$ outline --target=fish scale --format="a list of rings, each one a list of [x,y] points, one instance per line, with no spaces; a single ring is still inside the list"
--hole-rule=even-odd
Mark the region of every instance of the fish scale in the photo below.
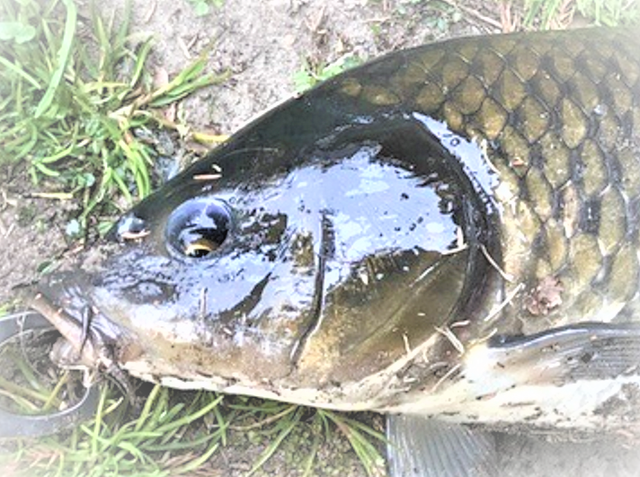
[[[515,279],[505,287],[507,293],[523,282],[530,293],[545,277],[557,277],[563,286],[562,304],[551,310],[548,318],[561,325],[588,320],[613,321],[624,306],[626,312],[617,319],[629,318],[638,307],[638,238],[637,213],[640,202],[639,176],[640,164],[640,65],[636,52],[640,44],[633,31],[620,29],[605,31],[559,32],[555,34],[485,37],[471,43],[463,39],[450,41],[446,48],[425,46],[406,54],[406,63],[393,72],[376,71],[376,78],[366,77],[375,84],[360,85],[357,79],[347,76],[336,89],[349,99],[380,106],[406,102],[425,115],[444,121],[452,131],[484,145],[489,160],[500,178],[494,197],[501,206],[503,270]],[[528,333],[541,330],[548,324],[547,320],[528,320],[522,330]],[[514,304],[528,318],[522,295]]]

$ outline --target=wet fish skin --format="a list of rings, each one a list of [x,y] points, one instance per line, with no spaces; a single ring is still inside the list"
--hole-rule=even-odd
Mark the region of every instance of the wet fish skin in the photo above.
[[[344,74],[264,115],[132,210],[118,223],[111,239],[81,280],[61,275],[40,286],[41,294],[81,322],[82,307],[96,307],[91,330],[114,348],[113,359],[132,374],[178,387],[205,387],[343,409],[416,410],[411,401],[426,401],[459,385],[469,400],[475,397],[465,381],[474,369],[499,379],[495,346],[484,353],[488,337],[527,335],[584,323],[637,323],[638,257],[640,78],[639,41],[630,29],[604,29],[461,39],[394,53]],[[167,230],[183,205],[195,207],[212,195],[219,214],[229,213],[229,236],[208,259],[181,258]],[[486,366],[472,368],[468,356],[484,356]],[[483,417],[457,409],[459,420]],[[426,211],[429,218],[417,224],[416,211]],[[434,406],[440,413],[448,403],[445,397]],[[510,413],[508,419],[523,419],[524,414]],[[540,347],[532,356],[545,357]],[[568,344],[559,336],[557,346]]]
[[[574,32],[539,33],[451,40],[445,48],[426,47],[400,54],[388,63],[384,59],[370,69],[365,81],[347,77],[336,83],[334,89],[362,104],[392,109],[396,104],[445,123],[452,132],[483,145],[500,183],[492,188],[493,199],[500,204],[502,267],[515,284],[525,282],[529,291],[547,277],[557,277],[563,285],[562,304],[550,311],[555,325],[583,321],[587,315],[606,322],[616,314],[615,307],[625,307],[621,318],[632,319],[637,310],[638,286],[638,211],[640,187],[638,126],[640,122],[640,70],[637,35],[632,30],[585,30]],[[538,332],[549,325],[543,320],[529,319],[521,329],[526,333]]]

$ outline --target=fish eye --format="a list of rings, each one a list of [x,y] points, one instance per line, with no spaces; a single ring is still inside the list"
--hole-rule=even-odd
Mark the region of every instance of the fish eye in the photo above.
[[[206,198],[196,198],[188,201],[180,205],[171,215],[167,223],[166,234],[167,242],[171,250],[183,256],[199,259],[207,257],[221,247],[228,235],[231,223],[231,218],[228,206],[225,202],[218,199]]]

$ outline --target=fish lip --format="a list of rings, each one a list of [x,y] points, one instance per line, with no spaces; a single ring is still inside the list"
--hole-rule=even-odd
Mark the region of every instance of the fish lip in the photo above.
[[[123,342],[124,335],[121,328],[98,310],[90,305],[89,299],[83,293],[79,310],[76,296],[72,307],[65,308],[57,305],[55,300],[64,300],[70,289],[63,285],[60,289],[63,294],[53,293],[54,299],[38,286],[23,294],[27,305],[51,323],[71,347],[75,353],[72,363],[64,362],[65,354],[55,354],[55,346],[50,355],[53,362],[62,367],[75,367],[91,371],[91,384],[105,375],[111,378],[118,386],[129,402],[136,404],[135,390],[129,378],[120,367],[120,357],[126,354],[133,355],[140,351],[131,346],[131,342]],[[74,312],[79,312],[81,316],[75,316]],[[41,288],[48,288],[46,282]],[[82,312],[90,309],[89,314]],[[85,287],[79,286],[80,291]]]
[[[110,369],[117,363],[116,358],[119,348],[117,344],[118,333],[112,331],[116,325],[105,315],[92,305],[86,290],[86,283],[90,283],[85,273],[75,271],[55,274],[37,283],[21,288],[18,292],[21,299],[29,308],[42,315],[53,326],[75,351],[81,364],[91,369]]]
[[[51,323],[66,340],[75,352],[77,361],[72,365],[95,371],[94,379],[99,379],[104,376],[108,376],[118,387],[126,399],[135,406],[137,402],[135,387],[129,376],[122,368],[122,362],[144,354],[143,350],[127,335],[124,329],[90,304],[90,300],[83,294],[81,318],[76,317],[67,309],[55,306],[55,302],[41,291],[37,291],[28,303],[31,308],[38,312]],[[82,312],[88,310],[88,314]]]
[[[83,330],[83,323],[77,319],[65,309],[57,306],[53,300],[38,290],[33,297],[28,301],[28,306],[40,314],[47,319],[73,348],[80,358],[81,362],[86,365],[93,368],[98,368],[102,363],[101,355],[105,352],[105,347],[99,338],[98,333],[89,326],[88,330]]]

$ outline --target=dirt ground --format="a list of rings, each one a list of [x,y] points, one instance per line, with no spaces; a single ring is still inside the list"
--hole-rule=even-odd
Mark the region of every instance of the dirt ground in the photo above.
[[[152,0],[134,2],[134,32],[141,38],[151,33],[156,38],[151,66],[175,74],[203,51],[208,51],[208,68],[213,72],[229,71],[233,74],[228,81],[198,94],[185,102],[188,121],[194,128],[231,133],[261,112],[292,96],[294,92],[293,74],[301,68],[305,59],[311,62],[331,62],[346,53],[354,53],[363,58],[371,58],[392,50],[450,36],[497,32],[500,19],[498,1],[458,2],[468,7],[460,11],[460,18],[446,10],[443,15],[429,6],[434,2],[410,0],[264,0],[229,0],[203,17],[197,17],[192,3],[185,0]],[[0,194],[0,304],[11,300],[13,286],[32,279],[38,271],[62,255],[68,257],[72,254],[65,239],[64,228],[70,216],[64,204],[27,198],[28,187],[22,170],[1,171]],[[616,442],[578,443],[549,442],[537,437],[504,435],[499,438],[501,465],[505,476],[523,476],[622,477],[640,475],[640,453],[635,449],[623,449]],[[346,443],[339,440],[325,444],[319,455],[320,460],[335,464],[317,471],[317,475],[365,476],[364,472]],[[261,449],[247,452],[245,446],[232,446],[224,450],[208,467],[207,475],[244,475]],[[265,475],[299,475],[294,462],[280,455],[265,468]],[[123,11],[123,0],[102,0],[100,4],[106,14]],[[434,29],[434,18],[441,19]]]

